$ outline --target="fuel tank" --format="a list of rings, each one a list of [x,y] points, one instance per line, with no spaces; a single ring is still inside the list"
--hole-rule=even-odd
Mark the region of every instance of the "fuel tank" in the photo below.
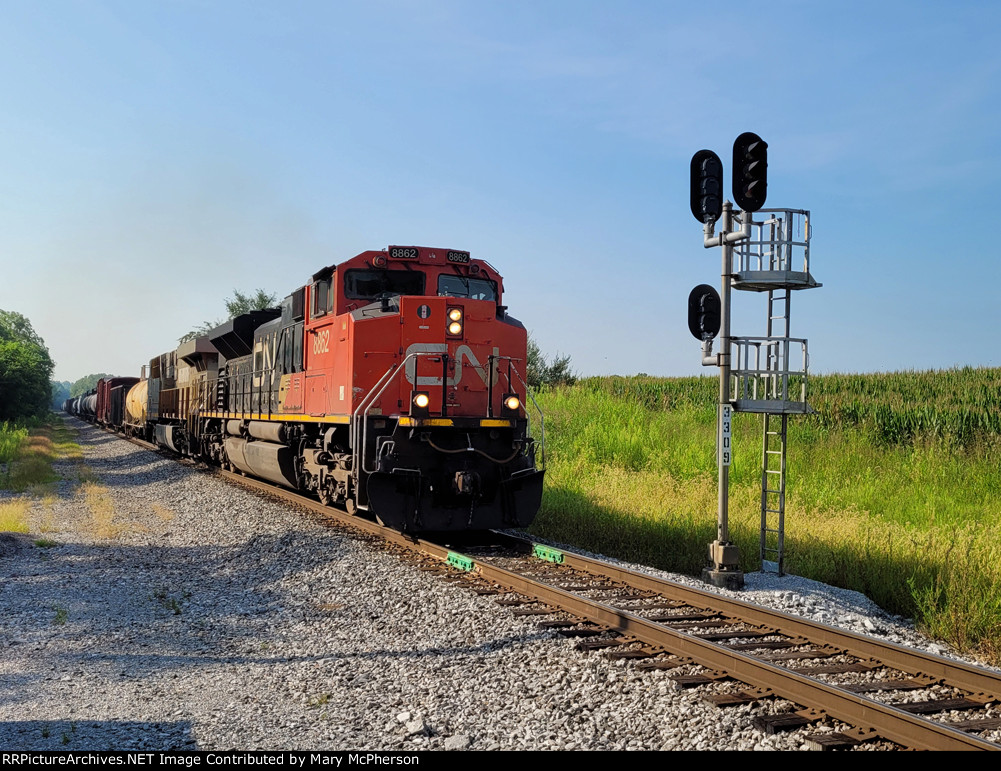
[[[295,453],[287,446],[265,441],[252,441],[230,436],[225,439],[226,456],[234,466],[242,471],[293,489],[297,489],[297,479],[295,467]]]

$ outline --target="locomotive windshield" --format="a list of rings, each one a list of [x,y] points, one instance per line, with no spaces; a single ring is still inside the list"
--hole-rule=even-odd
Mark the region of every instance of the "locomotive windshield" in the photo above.
[[[418,271],[378,269],[356,269],[345,272],[345,294],[348,299],[376,300],[383,294],[420,296],[424,294],[424,274]]]
[[[467,278],[462,276],[444,274],[439,276],[438,285],[438,296],[460,297],[480,300],[497,301],[497,291],[496,282],[486,279]]]

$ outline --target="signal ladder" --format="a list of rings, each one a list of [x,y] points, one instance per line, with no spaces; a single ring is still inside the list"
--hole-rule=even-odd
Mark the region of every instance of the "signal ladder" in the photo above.
[[[807,340],[790,337],[790,304],[792,292],[822,286],[810,275],[809,256],[810,225],[808,211],[770,209],[740,216],[751,216],[752,234],[749,240],[735,244],[732,283],[734,289],[768,293],[766,332],[765,337],[732,337],[733,357],[731,393],[735,410],[763,414],[760,552],[762,571],[784,574],[784,528],[785,520],[788,418],[790,414],[806,414],[813,412],[806,400],[808,360]],[[798,364],[791,359],[797,350],[801,356]],[[764,221],[754,221],[756,215],[764,216]]]
[[[786,487],[786,461],[788,414],[774,415],[766,412],[763,416],[763,442],[761,488],[760,556],[763,571],[784,575],[784,534]],[[767,337],[790,338],[790,308],[791,290],[787,287],[777,290],[769,290],[768,297]],[[780,350],[769,351],[768,369],[777,371],[788,370],[777,358]]]

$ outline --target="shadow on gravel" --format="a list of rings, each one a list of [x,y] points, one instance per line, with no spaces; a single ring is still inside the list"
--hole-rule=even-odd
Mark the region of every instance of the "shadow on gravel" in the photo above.
[[[131,444],[121,435],[108,432],[101,428],[75,418],[64,418],[65,423],[79,432],[76,440],[84,452],[84,465],[94,474],[98,476],[103,486],[125,488],[146,485],[153,481],[175,478],[177,474],[205,473],[204,470],[181,464],[171,458],[160,455],[153,451]],[[104,454],[96,456],[86,450],[108,446],[114,444],[121,444],[121,454]]]
[[[401,649],[384,649],[339,655],[337,658],[366,660],[391,659],[422,659],[428,657],[438,657],[449,658],[457,656],[477,656],[502,650],[514,645],[522,645],[535,641],[552,639],[558,635],[551,631],[540,631],[486,641],[478,645],[422,648],[413,650]]]
[[[191,725],[188,721],[157,722],[107,721],[32,720],[0,722],[0,746],[6,752],[31,751],[71,751],[198,750]]]

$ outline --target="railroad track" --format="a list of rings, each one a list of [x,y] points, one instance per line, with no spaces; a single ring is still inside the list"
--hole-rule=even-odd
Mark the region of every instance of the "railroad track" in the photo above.
[[[425,570],[446,576],[478,593],[492,595],[518,615],[536,617],[539,625],[579,639],[578,647],[636,661],[641,668],[672,670],[678,688],[705,687],[704,699],[722,708],[772,699],[786,700],[789,708],[756,719],[757,727],[766,732],[814,727],[806,742],[817,749],[840,749],[882,739],[904,748],[940,750],[999,750],[1001,745],[984,737],[1001,737],[1001,674],[667,581],[613,564],[556,549],[502,533],[491,533],[491,543],[469,543],[462,550],[410,537],[265,482],[216,469],[223,478],[305,508],[324,518],[394,545]],[[149,449],[160,449],[139,440],[130,440]]]

